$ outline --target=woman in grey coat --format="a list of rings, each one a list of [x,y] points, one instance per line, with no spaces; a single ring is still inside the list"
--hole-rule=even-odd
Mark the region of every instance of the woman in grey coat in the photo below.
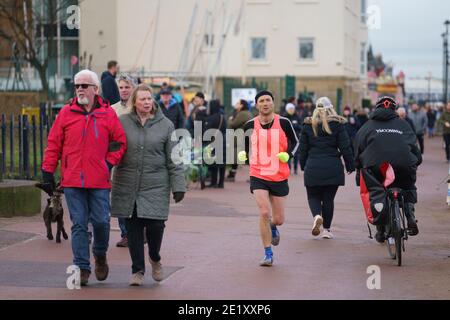
[[[160,281],[164,278],[159,255],[165,225],[169,212],[170,192],[172,191],[175,202],[181,201],[186,190],[183,166],[173,164],[171,157],[172,149],[177,142],[170,140],[175,127],[164,115],[153,99],[151,89],[146,85],[140,85],[134,89],[129,101],[131,112],[119,117],[127,138],[127,150],[114,174],[111,203],[111,217],[126,218],[126,226],[128,234],[129,251],[132,261],[132,277],[129,285],[142,285],[144,279],[145,267],[144,240],[144,227],[146,230],[153,280]]]

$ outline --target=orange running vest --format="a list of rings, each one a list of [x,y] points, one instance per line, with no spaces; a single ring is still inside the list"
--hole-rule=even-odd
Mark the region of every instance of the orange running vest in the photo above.
[[[251,147],[252,145],[250,161],[250,176],[262,179],[267,181],[278,182],[286,180],[289,178],[290,172],[288,164],[280,161],[277,156],[280,152],[287,152],[288,148],[288,140],[285,133],[281,127],[279,115],[275,114],[273,124],[270,129],[263,129],[260,123],[258,116],[254,118],[254,129],[251,138]]]

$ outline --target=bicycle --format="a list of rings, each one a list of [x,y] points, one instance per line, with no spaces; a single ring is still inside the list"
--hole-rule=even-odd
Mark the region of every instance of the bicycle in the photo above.
[[[391,188],[387,190],[388,220],[385,231],[386,235],[386,243],[389,255],[392,259],[397,260],[397,265],[402,266],[402,252],[405,252],[405,242],[408,238],[408,234],[406,225],[405,206],[403,195],[403,190],[396,188]]]

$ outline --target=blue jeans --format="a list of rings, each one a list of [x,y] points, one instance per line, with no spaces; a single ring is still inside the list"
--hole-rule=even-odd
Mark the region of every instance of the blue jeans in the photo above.
[[[104,189],[70,188],[64,188],[64,192],[72,223],[71,231],[72,235],[73,264],[82,269],[90,270],[90,256],[88,240],[88,222],[92,223],[94,233],[93,250],[93,256],[105,256],[108,248],[110,228],[110,195],[110,189]]]
[[[127,236],[126,222],[126,218],[118,218],[118,222],[121,233],[121,238],[123,238]]]

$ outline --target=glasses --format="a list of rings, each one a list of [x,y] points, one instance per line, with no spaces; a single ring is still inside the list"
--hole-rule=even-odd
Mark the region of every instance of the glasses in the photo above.
[[[75,88],[78,89],[81,87],[82,89],[86,89],[90,86],[96,86],[93,84],[75,84]]]

